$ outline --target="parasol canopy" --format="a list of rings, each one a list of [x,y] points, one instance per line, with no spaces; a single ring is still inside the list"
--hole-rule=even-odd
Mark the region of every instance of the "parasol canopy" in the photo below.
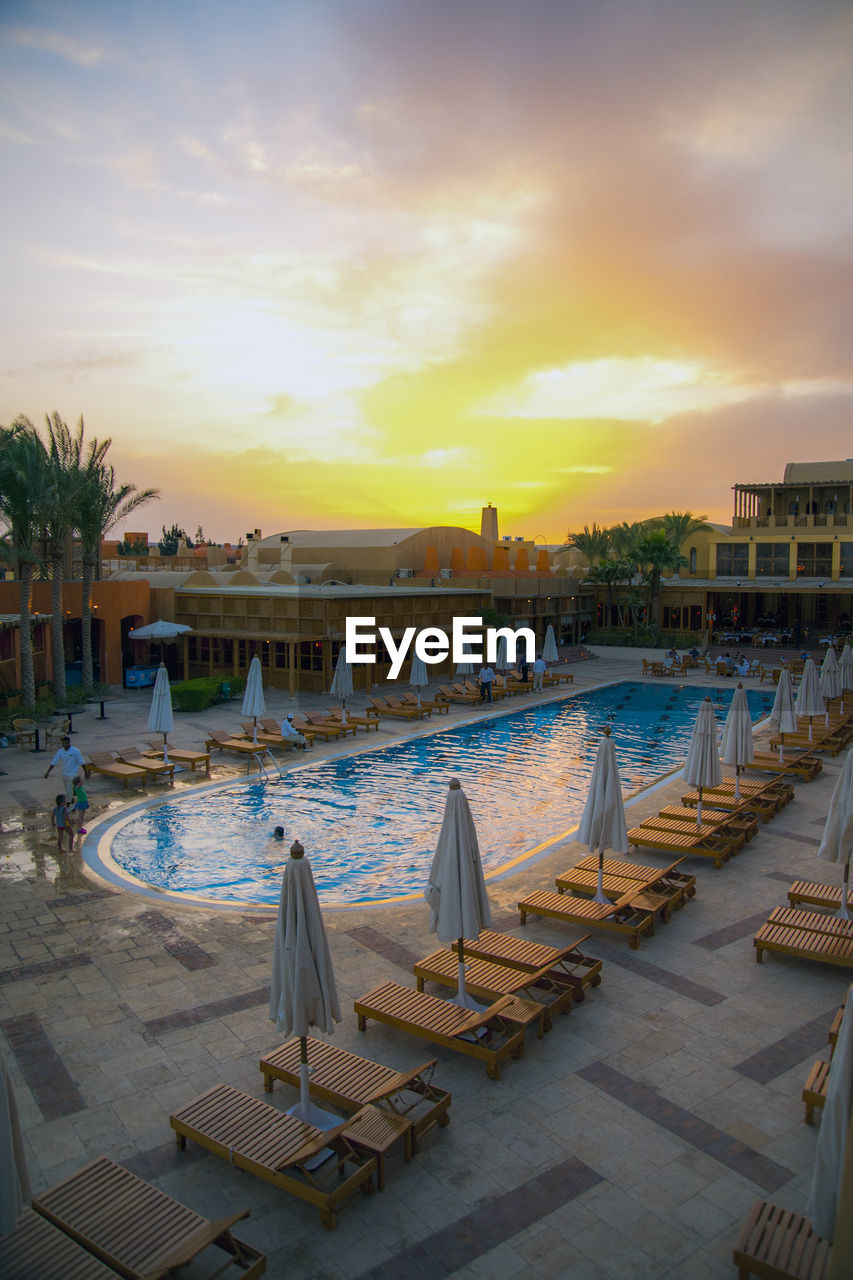
[[[741,683],[739,683],[732,698],[723,731],[720,747],[722,762],[736,768],[735,792],[736,796],[740,800],[740,767],[753,761],[754,757],[753,730],[747,695]]]
[[[844,869],[841,908],[837,915],[845,919],[851,919],[848,898],[848,890],[851,850],[853,846],[853,750],[847,752],[845,762],[837,781],[829,805],[823,834],[817,856],[827,861],[842,865]]]
[[[342,722],[346,724],[346,699],[353,695],[353,678],[352,667],[347,658],[346,647],[342,646],[339,652],[330,689],[330,695],[340,698],[342,709]]]
[[[609,901],[603,892],[603,871],[604,849],[609,848],[616,852],[626,854],[629,848],[622,793],[614,745],[609,729],[605,729],[599,744],[586,803],[578,831],[578,839],[588,845],[590,854],[598,850],[599,862],[596,902],[605,904]]]
[[[167,736],[174,728],[170,684],[168,674],[165,664],[161,662],[158,668],[152,695],[152,699],[147,722],[147,727],[150,731],[163,734],[164,762],[169,764]]]
[[[722,780],[722,771],[717,749],[716,730],[716,722],[710,697],[706,697],[701,703],[694,728],[683,773],[684,781],[699,789],[699,802],[697,808],[697,826],[701,824],[702,796],[702,789],[719,786]]]
[[[264,697],[262,671],[260,659],[257,654],[252,657],[249,669],[242,706],[242,714],[246,716],[252,716],[254,724],[253,742],[257,744],[257,719],[265,713],[266,707]]]
[[[812,716],[823,715],[826,711],[825,703],[820,693],[818,672],[812,659],[808,657],[805,662],[800,684],[795,702],[795,709],[798,716],[807,716],[809,720],[809,740],[813,738]]]

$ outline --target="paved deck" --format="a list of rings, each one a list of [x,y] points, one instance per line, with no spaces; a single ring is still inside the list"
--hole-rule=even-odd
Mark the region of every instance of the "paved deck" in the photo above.
[[[274,922],[249,912],[207,911],[112,890],[83,870],[79,851],[58,860],[48,817],[56,779],[42,779],[48,757],[10,749],[0,753],[5,785],[0,792],[0,1027],[23,1114],[34,1190],[43,1189],[98,1154],[115,1158],[211,1218],[251,1205],[238,1233],[268,1253],[270,1277],[311,1278],[570,1277],[574,1280],[732,1277],[731,1249],[741,1221],[756,1195],[804,1211],[818,1129],[804,1126],[800,1091],[811,1060],[826,1053],[826,1028],[849,982],[843,970],[771,956],[756,966],[751,935],[797,877],[838,883],[838,870],[814,859],[828,802],[844,758],[828,759],[816,782],[796,785],[796,799],[720,872],[696,858],[698,897],[634,953],[619,939],[593,936],[585,949],[604,959],[603,984],[515,1062],[493,1083],[476,1061],[439,1050],[438,1082],[452,1091],[451,1125],[431,1133],[410,1165],[391,1160],[386,1192],[347,1205],[333,1234],[323,1230],[315,1211],[199,1150],[176,1151],[168,1115],[218,1080],[263,1097],[257,1059],[276,1043],[267,1005]],[[386,979],[414,985],[411,963],[434,947],[425,904],[330,912],[325,916],[344,1017],[334,1036],[343,1047],[403,1069],[433,1055],[429,1046],[376,1024],[358,1033],[352,1000]],[[102,722],[93,708],[75,719],[75,741],[84,751],[144,740],[150,690],[118,692]],[[566,840],[540,861],[489,887],[496,928],[519,929],[516,902],[587,852]],[[239,703],[176,719],[175,745],[198,745],[208,729],[236,726]],[[641,662],[603,658],[575,665],[575,692],[617,678],[637,678]],[[629,825],[673,802],[685,788],[675,779],[632,803]],[[90,790],[94,816],[134,798],[93,777]],[[561,946],[568,931],[543,920],[529,920],[524,936]],[[214,756],[214,777],[244,773],[245,763]],[[180,773],[175,793],[204,784],[204,774]],[[271,715],[293,706],[284,693],[268,692]],[[379,739],[423,730],[386,722]],[[296,1096],[280,1085],[271,1103],[285,1109]]]

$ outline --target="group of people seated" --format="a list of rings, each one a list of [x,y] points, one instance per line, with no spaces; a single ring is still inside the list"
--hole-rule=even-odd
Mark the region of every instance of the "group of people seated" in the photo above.
[[[750,660],[744,655],[740,653],[736,653],[733,659],[729,653],[717,657],[715,663],[718,674],[720,673],[721,666],[725,665],[725,674],[731,676],[737,675],[742,676],[748,675],[750,671]]]

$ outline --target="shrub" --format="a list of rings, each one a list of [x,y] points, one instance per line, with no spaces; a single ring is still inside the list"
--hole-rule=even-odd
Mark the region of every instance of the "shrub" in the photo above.
[[[171,689],[173,705],[177,711],[200,711],[219,701],[221,680],[217,677],[204,677],[183,682],[173,685]]]

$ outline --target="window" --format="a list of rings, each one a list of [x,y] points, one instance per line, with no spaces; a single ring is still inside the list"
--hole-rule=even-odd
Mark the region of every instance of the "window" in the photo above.
[[[716,550],[716,570],[717,576],[746,578],[748,574],[748,543],[734,543],[730,544],[718,544]]]
[[[853,578],[853,542],[846,542],[841,544],[840,550],[841,554],[840,569],[840,576],[844,578]]]
[[[696,548],[690,548],[689,553],[689,571],[691,574],[695,574],[697,570],[697,552]]]
[[[756,577],[788,577],[790,569],[790,542],[786,543],[756,543]]]
[[[817,542],[815,543],[797,543],[797,577],[807,577],[826,578],[831,576],[832,542]]]

